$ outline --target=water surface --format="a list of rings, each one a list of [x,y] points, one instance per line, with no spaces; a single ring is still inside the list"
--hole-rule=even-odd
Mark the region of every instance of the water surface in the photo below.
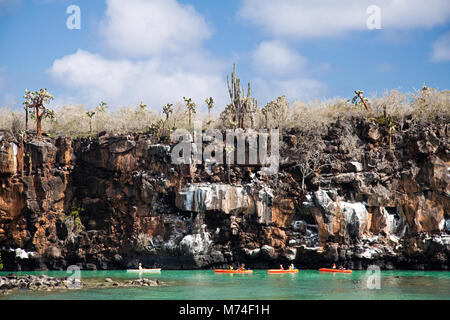
[[[164,270],[159,274],[144,274],[143,277],[160,280],[165,284],[157,287],[79,289],[45,292],[33,292],[22,290],[6,295],[0,295],[0,299],[47,299],[54,300],[69,299],[73,300],[80,299],[90,300],[105,299],[129,299],[136,300],[155,299],[159,300],[182,299],[212,299],[216,300],[229,299],[248,299],[252,300],[265,299],[275,300],[300,299],[314,300],[319,299],[359,300],[388,299],[417,299],[450,300],[450,272],[410,271],[381,271],[380,289],[369,289],[367,285],[367,271],[355,271],[351,274],[343,274],[321,273],[315,270],[302,270],[297,274],[279,274],[269,275],[265,270],[255,270],[252,275],[234,274],[215,274],[213,270],[184,270],[180,271]],[[106,277],[120,281],[139,278],[139,274],[132,274],[125,271],[81,271],[81,281],[102,281]],[[16,272],[17,276],[31,274],[35,275],[44,274],[55,277],[71,276],[64,271],[46,271],[44,272]],[[4,276],[10,272],[0,272]]]

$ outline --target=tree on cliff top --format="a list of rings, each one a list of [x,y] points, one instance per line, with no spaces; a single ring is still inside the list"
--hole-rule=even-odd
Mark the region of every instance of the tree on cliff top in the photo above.
[[[210,97],[205,100],[205,101],[207,105],[208,109],[208,120],[211,120],[211,116],[210,115],[211,111],[214,107],[214,101],[212,97]]]
[[[42,119],[49,118],[54,118],[54,112],[51,110],[45,107],[45,105],[51,102],[55,98],[45,89],[41,89],[37,91],[30,91],[26,88],[24,98],[25,100],[23,104],[27,111],[32,108],[32,117],[36,118],[37,130],[37,135],[40,136],[42,135],[41,123]]]
[[[188,113],[189,125],[191,128],[191,122],[192,113],[196,114],[196,108],[195,110],[196,104],[191,100],[193,99],[189,98],[183,97]]]
[[[92,122],[93,116],[97,113],[93,111],[89,111],[87,112],[86,113],[86,114],[89,119],[90,133],[92,133]]]
[[[368,111],[371,115],[372,111],[368,104],[368,99],[363,96],[363,91],[359,90],[357,90],[356,92],[355,90],[355,95],[352,100],[352,102],[355,106],[359,106],[361,103],[367,111]],[[359,100],[361,101],[358,101]]]
[[[163,106],[163,113],[164,113],[166,117],[166,121],[170,120],[169,119],[169,117],[173,112],[173,104],[167,103],[167,104]]]

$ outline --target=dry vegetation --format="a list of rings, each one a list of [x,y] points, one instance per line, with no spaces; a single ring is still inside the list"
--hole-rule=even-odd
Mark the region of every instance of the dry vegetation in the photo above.
[[[412,93],[405,94],[396,90],[385,92],[382,96],[369,98],[370,107],[373,113],[369,114],[365,109],[354,105],[348,100],[338,99],[305,103],[298,101],[289,104],[285,97],[280,97],[261,108],[257,108],[253,118],[255,128],[298,128],[305,133],[311,130],[320,132],[324,127],[337,120],[352,117],[359,117],[366,118],[383,116],[385,112],[399,122],[408,117],[424,120],[440,117],[449,122],[450,117],[450,90],[439,91],[434,88],[425,88]],[[65,106],[54,109],[54,118],[44,120],[42,124],[43,132],[51,136],[64,135],[75,137],[96,134],[103,131],[115,133],[148,132],[160,135],[165,135],[177,128],[190,128],[186,106],[179,102],[171,108],[172,112],[168,114],[163,113],[163,107],[157,109],[141,106],[117,109],[113,111],[109,108],[100,109],[87,109],[83,106]],[[8,130],[17,135],[25,129],[25,111],[13,111],[7,108],[0,108],[0,130]],[[218,117],[212,117],[208,114],[192,113],[192,123],[196,120],[202,120],[204,127],[227,128],[238,126],[233,120],[232,109],[228,105]],[[90,132],[90,118],[87,114],[92,110],[96,112],[92,119],[92,132]],[[29,119],[29,129],[35,130],[35,120]],[[245,127],[251,126],[249,116],[245,121]]]

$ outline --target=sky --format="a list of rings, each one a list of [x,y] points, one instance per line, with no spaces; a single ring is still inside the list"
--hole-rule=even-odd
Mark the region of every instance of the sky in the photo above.
[[[252,86],[252,94],[261,106],[283,94],[290,101],[301,100],[305,101],[330,99],[335,97],[352,98],[354,90],[362,90],[366,93],[380,95],[390,88],[408,92],[421,88],[423,84],[443,90],[449,89],[450,59],[450,0],[235,0],[126,0],[0,0],[0,105],[18,109],[22,106],[24,89],[35,90],[46,87],[56,98],[50,107],[56,107],[66,104],[82,104],[89,108],[104,100],[113,108],[139,105],[142,100],[155,110],[167,103],[182,102],[183,96],[190,97],[204,109],[206,97],[213,96],[219,109],[229,102],[227,79],[235,62],[241,83],[246,89],[249,81]],[[79,8],[79,20],[69,9],[73,4]],[[80,28],[68,28],[67,21],[79,23]]]

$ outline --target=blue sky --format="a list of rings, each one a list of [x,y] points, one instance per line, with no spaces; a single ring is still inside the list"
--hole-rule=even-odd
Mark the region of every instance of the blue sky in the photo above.
[[[101,1],[71,0],[0,0],[0,106],[20,107],[25,88],[32,90],[48,88],[55,96],[54,106],[72,103],[94,106],[102,99],[114,107],[136,105],[143,101],[155,108],[169,102],[181,101],[183,96],[191,96],[201,105],[207,96],[213,96],[221,107],[227,103],[226,77],[235,61],[243,86],[249,81],[260,106],[284,93],[290,101],[348,97],[357,89],[380,95],[387,89],[398,89],[407,92],[421,87],[423,83],[441,89],[449,89],[450,59],[450,1],[446,0],[354,0],[331,1],[291,0],[274,1],[266,0],[216,1],[194,0],[115,0]],[[81,11],[81,30],[69,30],[66,26],[67,6],[77,4]],[[370,5],[378,6],[381,29],[368,30],[366,22],[371,15],[366,11]]]

